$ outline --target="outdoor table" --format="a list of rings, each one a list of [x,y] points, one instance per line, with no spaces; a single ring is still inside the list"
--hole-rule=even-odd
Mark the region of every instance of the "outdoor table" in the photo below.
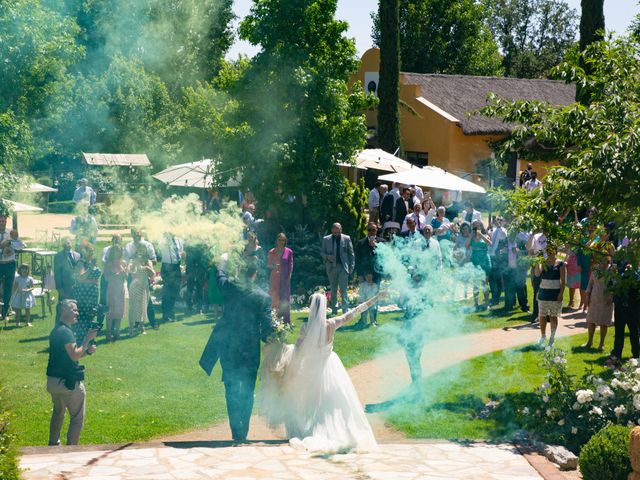
[[[44,250],[40,249],[32,254],[32,276],[40,276],[43,280],[49,269],[53,269],[53,257],[58,253],[54,251]]]

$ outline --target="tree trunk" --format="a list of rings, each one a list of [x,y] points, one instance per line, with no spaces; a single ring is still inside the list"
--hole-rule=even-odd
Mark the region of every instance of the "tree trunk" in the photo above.
[[[580,51],[583,52],[591,44],[604,39],[605,24],[604,11],[604,0],[581,0],[580,40]],[[591,96],[588,88],[578,85],[576,91],[576,100],[584,104],[590,103]],[[585,63],[582,54],[580,57],[580,65],[588,75],[591,73],[589,65]]]
[[[377,116],[378,124],[378,142],[381,149],[393,154],[400,146],[399,91],[400,61],[399,18],[399,0],[379,0],[380,41],[380,61],[378,94],[380,99]]]

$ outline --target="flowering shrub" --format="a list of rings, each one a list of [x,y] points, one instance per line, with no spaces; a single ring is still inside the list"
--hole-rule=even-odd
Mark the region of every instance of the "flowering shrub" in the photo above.
[[[292,331],[292,327],[284,322],[283,318],[279,315],[277,310],[273,309],[271,312],[271,332],[267,339],[267,343],[273,343],[282,344],[286,343],[288,334]]]
[[[569,374],[565,353],[557,349],[549,349],[544,353],[542,365],[547,372],[546,380],[538,389],[533,397],[517,409],[516,415],[525,428],[545,441],[564,445],[576,452],[597,432],[608,425],[615,424],[629,426],[640,424],[640,370],[637,359],[632,359],[621,370],[615,371],[610,382],[597,375],[590,374],[581,379],[577,379]]]

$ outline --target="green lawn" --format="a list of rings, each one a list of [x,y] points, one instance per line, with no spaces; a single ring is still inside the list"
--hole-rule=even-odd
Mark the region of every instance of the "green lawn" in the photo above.
[[[514,424],[508,408],[497,410],[503,413],[495,418],[484,419],[477,416],[488,401],[533,391],[544,382],[544,371],[539,367],[542,357],[541,352],[529,346],[525,346],[484,355],[451,367],[425,378],[421,387],[422,399],[418,403],[399,402],[386,410],[385,415],[388,423],[413,438],[450,439],[478,439],[497,440],[505,438],[518,426]],[[613,344],[613,330],[608,335],[604,353],[593,350],[587,351],[578,347],[586,341],[586,334],[560,339],[556,345],[567,352],[568,365],[572,374],[581,375],[587,372],[602,372],[605,359]],[[624,354],[630,356],[628,341]]]
[[[112,443],[145,440],[162,435],[203,427],[226,419],[223,388],[218,366],[210,379],[198,367],[197,361],[211,330],[212,320],[198,314],[176,323],[163,325],[160,331],[149,330],[146,335],[130,340],[125,337],[117,344],[100,345],[96,356],[82,360],[87,368],[86,384],[88,395],[86,424],[82,436],[82,443]],[[35,318],[34,327],[17,329],[12,326],[0,333],[0,384],[5,386],[4,398],[14,415],[13,426],[18,436],[18,446],[46,444],[50,411],[50,398],[45,389],[48,335],[53,325],[53,318],[44,319]],[[374,357],[377,352],[394,344],[396,338],[390,338],[388,329],[358,329],[349,324],[341,329],[335,339],[335,349],[347,368]],[[527,315],[520,313],[505,315],[500,312],[471,313],[454,334],[516,325],[527,321]],[[397,324],[401,318],[401,313],[379,314],[379,324]],[[299,327],[303,314],[294,314],[294,323]],[[297,327],[290,337],[295,338]],[[102,244],[95,251],[101,251]]]

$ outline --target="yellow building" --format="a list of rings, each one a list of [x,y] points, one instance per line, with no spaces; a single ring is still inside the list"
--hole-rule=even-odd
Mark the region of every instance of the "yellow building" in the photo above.
[[[504,99],[546,101],[554,105],[568,105],[574,102],[575,86],[559,81],[435,74],[422,74],[402,72],[400,80],[400,99],[406,106],[401,108],[401,133],[402,149],[407,160],[418,165],[432,165],[478,182],[483,180],[476,174],[478,162],[491,158],[493,154],[490,142],[504,138],[509,135],[513,127],[499,119],[470,114],[487,105],[486,98],[489,93],[494,93]],[[377,93],[380,58],[379,50],[374,48],[363,54],[360,67],[352,80],[361,82],[367,91]],[[514,178],[521,169],[526,168],[527,160],[514,158],[509,167],[509,177]],[[377,126],[377,111],[370,110],[366,112],[367,123],[371,130]],[[541,177],[546,171],[545,164],[534,165]]]

